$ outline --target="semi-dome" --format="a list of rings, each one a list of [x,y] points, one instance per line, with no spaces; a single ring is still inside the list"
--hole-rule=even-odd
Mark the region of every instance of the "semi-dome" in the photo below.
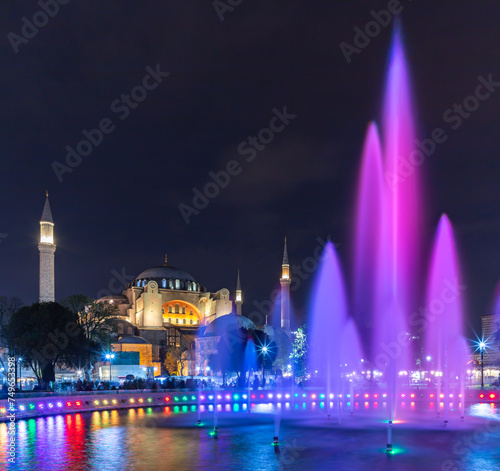
[[[139,274],[132,283],[132,286],[142,287],[145,286],[148,281],[154,281],[158,283],[159,288],[195,291],[202,291],[203,287],[195,279],[191,274],[179,268],[168,265],[150,267]]]

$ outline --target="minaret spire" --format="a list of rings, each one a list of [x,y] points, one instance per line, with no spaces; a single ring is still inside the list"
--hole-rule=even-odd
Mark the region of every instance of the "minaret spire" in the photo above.
[[[236,309],[236,314],[241,315],[242,313],[242,309],[241,309],[243,301],[242,298],[242,293],[240,279],[240,272],[238,268],[237,280],[236,293],[235,299]]]
[[[39,292],[39,302],[53,302],[55,298],[54,260],[54,255],[56,248],[54,241],[54,224],[48,197],[48,191],[46,191],[46,198],[40,222],[40,240],[38,245],[40,256]]]
[[[290,321],[290,286],[291,282],[288,256],[287,247],[287,241],[285,236],[284,247],[282,269],[282,275],[280,279],[281,289],[281,327],[288,336],[291,336]]]

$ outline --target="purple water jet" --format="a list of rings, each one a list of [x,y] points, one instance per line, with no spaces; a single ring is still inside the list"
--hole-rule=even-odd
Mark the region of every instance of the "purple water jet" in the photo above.
[[[430,356],[436,370],[436,379],[439,398],[443,386],[444,388],[445,408],[445,420],[447,420],[447,402],[451,388],[460,389],[463,393],[465,377],[465,371],[468,354],[463,329],[463,302],[460,289],[461,283],[461,277],[452,228],[448,218],[444,213],[440,219],[436,234],[429,272],[426,307],[428,311],[427,324],[425,324],[426,354]]]

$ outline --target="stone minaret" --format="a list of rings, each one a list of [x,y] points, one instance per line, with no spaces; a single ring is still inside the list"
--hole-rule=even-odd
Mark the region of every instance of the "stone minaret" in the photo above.
[[[40,223],[40,241],[38,246],[40,254],[39,296],[39,302],[53,302],[55,299],[54,262],[54,255],[56,248],[54,241],[54,226],[47,191],[46,199]]]
[[[282,268],[282,275],[280,279],[281,289],[281,328],[289,335],[291,334],[290,325],[290,282],[291,284],[289,265],[286,240],[285,236],[284,250]]]
[[[242,315],[242,303],[243,303],[241,286],[240,281],[240,276],[239,271],[238,269],[237,281],[236,294],[235,298],[236,310],[236,314],[241,315]]]

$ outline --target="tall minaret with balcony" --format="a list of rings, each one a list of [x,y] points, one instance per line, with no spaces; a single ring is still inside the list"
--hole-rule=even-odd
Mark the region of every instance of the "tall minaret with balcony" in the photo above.
[[[46,199],[40,223],[40,241],[38,246],[40,255],[39,295],[39,302],[53,302],[55,299],[54,261],[54,255],[56,248],[54,241],[54,226],[48,196],[48,192],[46,192]]]
[[[290,285],[291,281],[287,249],[286,236],[285,238],[284,249],[282,267],[282,275],[280,279],[281,289],[281,328],[288,334],[286,335],[291,335],[290,324]]]
[[[240,281],[240,274],[238,269],[237,281],[236,294],[235,298],[236,310],[236,314],[241,315],[242,315],[242,303],[243,303],[241,286]]]

